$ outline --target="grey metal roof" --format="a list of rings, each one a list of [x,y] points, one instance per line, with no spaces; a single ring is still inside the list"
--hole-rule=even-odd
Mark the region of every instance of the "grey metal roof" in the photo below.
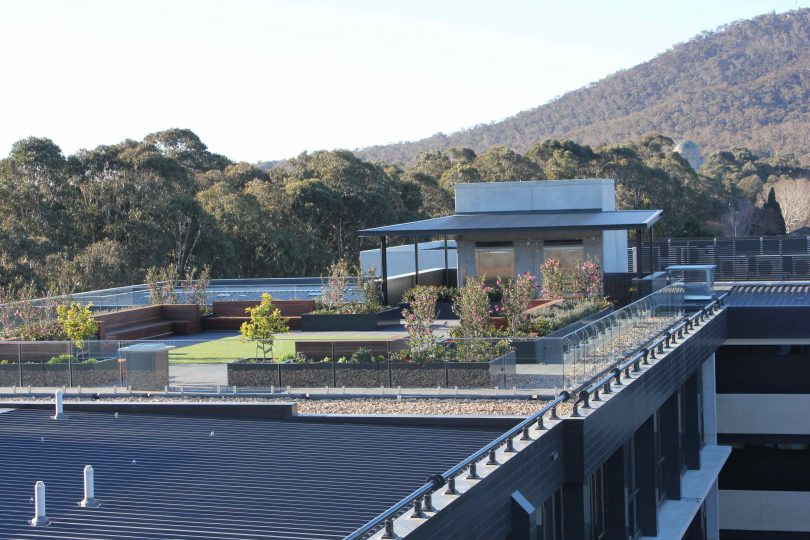
[[[423,484],[429,474],[442,473],[502,433],[499,429],[484,429],[320,423],[127,414],[69,412],[68,421],[50,421],[47,411],[17,410],[0,413],[0,475],[1,483],[0,538],[76,539],[289,539],[342,538]],[[33,515],[33,488],[38,479],[47,485],[47,515],[54,523],[48,528],[33,528],[26,523]],[[82,471],[85,464],[94,465],[96,498],[104,505],[96,510],[77,507],[82,497]]]
[[[459,214],[362,230],[358,232],[358,236],[409,236],[427,234],[459,234],[475,232],[506,232],[556,230],[609,230],[648,229],[661,218],[662,210],[595,211],[544,212],[503,212]]]
[[[732,288],[731,293],[726,300],[727,305],[734,307],[773,307],[796,306],[810,306],[810,283],[794,283],[790,284],[768,284],[736,285]]]

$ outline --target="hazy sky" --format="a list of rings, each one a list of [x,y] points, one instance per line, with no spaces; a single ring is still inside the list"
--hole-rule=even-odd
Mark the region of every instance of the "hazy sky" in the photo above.
[[[236,160],[254,161],[290,157],[304,150],[358,147],[425,137],[503,118],[648,59],[704,30],[769,11],[784,12],[797,6],[796,0],[623,0],[446,1],[438,0],[367,1],[151,0],[0,0],[0,156],[5,156],[14,141],[32,135],[52,138],[66,154],[173,127],[191,128],[212,150]]]

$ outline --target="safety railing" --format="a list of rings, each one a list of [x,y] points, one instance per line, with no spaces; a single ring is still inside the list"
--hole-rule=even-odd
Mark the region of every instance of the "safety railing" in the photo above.
[[[682,317],[684,310],[684,287],[682,283],[674,283],[660,290],[568,334],[562,338],[563,346],[564,381],[563,389],[568,391],[597,376],[623,358],[637,350],[640,345],[670,326]]]
[[[395,519],[412,509],[414,518],[425,518],[425,512],[435,511],[431,497],[446,485],[445,493],[449,495],[459,495],[455,483],[456,479],[465,473],[467,479],[480,479],[476,467],[485,460],[488,465],[498,464],[496,453],[501,447],[506,454],[516,452],[514,445],[515,440],[528,441],[535,440],[531,432],[539,433],[547,429],[543,420],[548,415],[548,420],[559,420],[557,413],[558,406],[569,398],[568,393],[563,393],[536,412],[485,446],[444,473],[430,476],[422,486],[382,513],[346,537],[346,540],[358,540],[367,538],[384,528],[383,538],[390,539],[399,538],[395,530]]]

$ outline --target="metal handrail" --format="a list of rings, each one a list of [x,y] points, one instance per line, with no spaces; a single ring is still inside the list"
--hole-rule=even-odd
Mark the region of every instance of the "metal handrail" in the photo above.
[[[530,416],[444,473],[429,477],[426,483],[346,537],[345,540],[360,540],[376,532],[379,527],[384,526],[386,533],[382,538],[395,538],[393,528],[394,520],[412,506],[415,513],[422,513],[425,497],[429,498],[433,493],[446,484],[451,483],[465,470],[469,470],[472,478],[478,477],[475,468],[477,463],[488,457],[501,446],[506,445],[510,449],[516,437],[526,435],[525,431],[535,423],[539,430],[545,429],[543,422],[543,416],[550,411],[552,420],[559,419],[556,413],[557,407],[571,396],[566,392],[562,392],[558,397],[545,405],[538,411]]]

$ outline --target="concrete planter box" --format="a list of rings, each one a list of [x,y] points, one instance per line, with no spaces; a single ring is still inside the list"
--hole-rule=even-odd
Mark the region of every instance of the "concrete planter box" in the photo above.
[[[385,309],[377,313],[365,314],[318,314],[310,313],[301,315],[301,331],[373,331],[386,326],[398,325],[401,318],[401,311],[399,307]]]
[[[227,364],[228,386],[256,387],[343,387],[377,388],[381,387],[428,388],[442,387],[479,388],[507,387],[515,373],[515,353],[512,351],[489,362],[459,362],[411,363],[407,362],[349,363],[317,363],[295,364],[259,363],[239,363]]]

